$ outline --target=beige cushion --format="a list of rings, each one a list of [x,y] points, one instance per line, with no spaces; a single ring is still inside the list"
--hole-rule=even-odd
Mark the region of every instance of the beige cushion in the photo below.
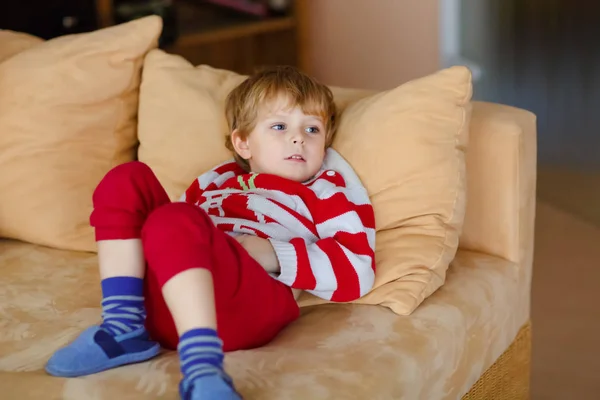
[[[38,44],[43,42],[44,40],[25,33],[6,30],[0,30],[0,63],[15,55]]]
[[[0,64],[0,182],[0,236],[66,249],[94,251],[95,247],[92,228],[88,224],[93,190],[106,172],[115,165],[134,159],[136,155],[136,119],[141,68],[145,52],[156,46],[162,23],[159,17],[150,17],[95,32],[60,37],[38,44],[9,58]]]
[[[408,83],[389,91],[377,93],[334,88],[336,99],[343,106],[338,134],[333,145],[352,165],[368,189],[375,210],[377,230],[377,270],[374,290],[356,302],[388,306],[398,314],[409,314],[428,296],[443,284],[446,270],[456,251],[465,208],[465,163],[464,150],[470,118],[471,76],[467,68],[455,67]],[[195,68],[182,58],[153,49],[146,58],[141,86],[139,120],[140,160],[147,163],[155,172],[172,199],[178,198],[196,176],[231,156],[223,145],[227,127],[223,114],[223,105],[227,93],[245,78],[232,72],[201,66]],[[301,306],[325,302],[305,293],[300,300]]]
[[[157,49],[149,52],[145,59],[140,94],[138,133],[139,142],[138,159],[150,165],[172,200],[178,199],[196,177],[202,172],[231,157],[231,153],[225,147],[225,135],[228,128],[224,113],[225,99],[230,90],[245,79],[243,76],[224,70],[215,69],[208,66],[201,66],[196,69],[182,57],[168,54]]]

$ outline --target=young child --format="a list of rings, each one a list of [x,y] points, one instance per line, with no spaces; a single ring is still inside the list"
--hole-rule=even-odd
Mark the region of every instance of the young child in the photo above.
[[[125,163],[111,170],[99,184],[93,196],[94,210],[90,219],[96,235],[102,291],[103,322],[86,330],[74,341],[54,354],[47,364],[46,371],[54,376],[75,377],[150,359],[158,354],[161,347],[178,350],[183,378],[180,384],[180,392],[183,399],[239,399],[231,379],[223,370],[224,352],[258,347],[266,344],[300,315],[296,299],[301,290],[335,302],[348,302],[365,295],[372,287],[374,280],[374,214],[366,191],[349,165],[330,147],[335,129],[335,107],[330,89],[292,67],[276,67],[251,76],[231,92],[227,99],[226,114],[231,132],[226,141],[235,158],[197,177],[178,202],[172,203],[151,170],[140,162]]]

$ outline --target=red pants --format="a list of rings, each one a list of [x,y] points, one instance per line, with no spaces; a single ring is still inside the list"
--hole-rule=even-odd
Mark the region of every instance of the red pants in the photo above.
[[[141,238],[147,265],[145,280],[145,303],[147,314],[146,327],[152,337],[166,348],[175,349],[179,339],[172,317],[162,296],[162,286],[170,279],[179,273],[192,268],[205,268],[211,271],[214,285],[218,333],[222,340],[225,351],[259,347],[269,342],[287,325],[299,316],[299,310],[290,288],[269,276],[264,270],[235,239],[215,227],[208,215],[200,208],[184,203],[171,203],[166,193],[149,167],[140,162],[130,162],[116,167],[107,174],[97,187],[93,196],[94,210],[90,218],[91,225],[95,228],[96,240]]]

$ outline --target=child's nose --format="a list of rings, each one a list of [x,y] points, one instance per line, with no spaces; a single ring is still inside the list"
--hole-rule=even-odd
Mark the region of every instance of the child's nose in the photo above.
[[[292,137],[292,140],[294,144],[304,144],[304,136],[302,132],[300,131],[296,131]]]

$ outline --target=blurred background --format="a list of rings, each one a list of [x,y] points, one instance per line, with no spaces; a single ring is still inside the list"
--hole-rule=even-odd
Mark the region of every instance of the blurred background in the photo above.
[[[89,31],[149,14],[160,14],[166,23],[159,45],[169,52],[179,54],[196,64],[204,63],[248,74],[261,65],[284,64],[296,65],[330,85],[372,89],[388,89],[451,65],[467,65],[474,72],[474,99],[506,104],[531,110],[538,116],[538,203],[533,288],[533,399],[596,399],[600,390],[600,380],[596,376],[600,366],[600,267],[600,2],[591,0],[203,0],[23,0],[4,1],[0,13],[0,28],[28,32],[47,39],[70,33]]]

